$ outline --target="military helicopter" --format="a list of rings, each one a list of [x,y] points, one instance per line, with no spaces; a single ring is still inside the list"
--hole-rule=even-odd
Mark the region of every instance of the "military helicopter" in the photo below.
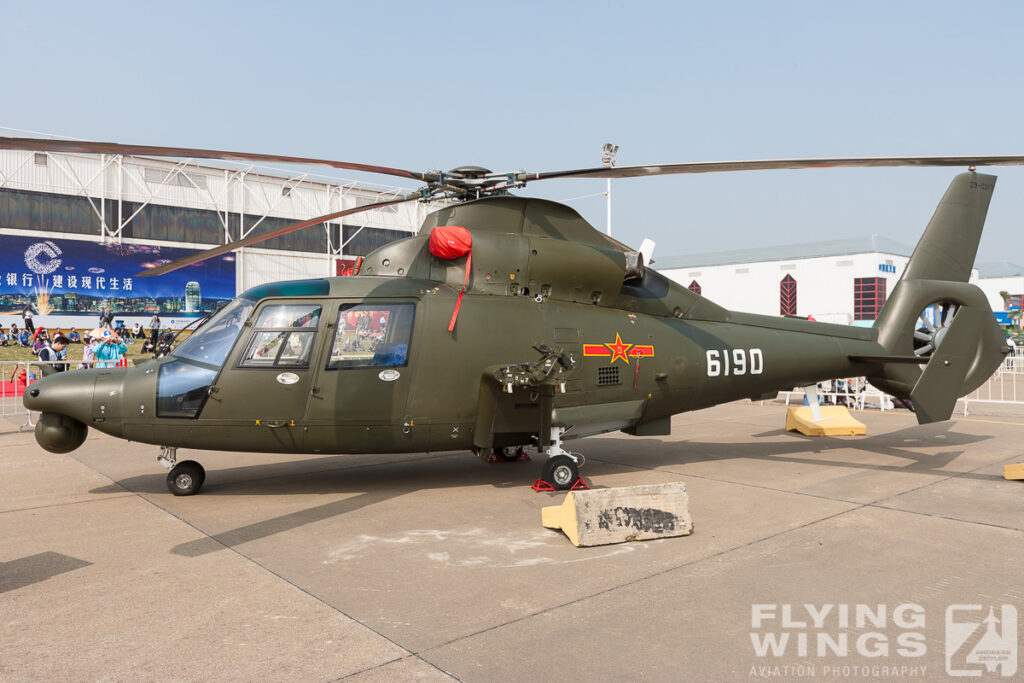
[[[84,370],[42,378],[23,395],[26,408],[41,413],[34,434],[48,452],[67,453],[84,443],[89,426],[116,437],[162,446],[158,459],[170,470],[166,483],[174,495],[193,495],[202,488],[206,471],[195,461],[176,462],[176,448],[315,454],[418,452],[465,449],[514,459],[526,447],[543,457],[541,477],[559,491],[574,486],[585,458],[564,448],[567,440],[618,430],[637,436],[668,435],[671,415],[840,377],[865,375],[876,387],[912,403],[921,424],[950,418],[956,399],[984,383],[1009,351],[982,290],[968,282],[996,178],[976,172],[978,166],[1023,164],[1024,156],[823,158],[604,167],[545,173],[493,173],[479,166],[421,173],[345,162],[206,150],[3,137],[0,149],[320,164],[422,180],[423,188],[395,199],[341,211],[228,243],[139,274],[153,276],[293,230],[394,203],[444,197],[452,203],[428,215],[419,234],[387,244],[359,260],[353,276],[281,282],[248,289],[210,318],[167,357],[130,368]],[[907,165],[969,167],[953,179],[873,328],[862,328],[728,311],[649,268],[645,255],[597,231],[569,206],[509,193],[531,181],[559,178],[612,178],[725,171]],[[922,314],[936,304],[941,312],[938,326]]]

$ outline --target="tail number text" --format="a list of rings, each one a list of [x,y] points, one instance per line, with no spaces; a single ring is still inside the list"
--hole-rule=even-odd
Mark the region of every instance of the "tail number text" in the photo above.
[[[748,374],[757,375],[763,373],[763,356],[760,348],[751,349],[710,349],[706,351],[707,363],[707,375],[711,377],[732,375],[736,376]]]

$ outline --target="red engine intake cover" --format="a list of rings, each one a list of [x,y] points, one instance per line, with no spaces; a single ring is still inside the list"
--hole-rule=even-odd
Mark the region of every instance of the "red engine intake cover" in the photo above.
[[[442,225],[432,229],[429,240],[429,247],[431,254],[439,258],[448,260],[458,258],[469,253],[472,245],[472,237],[470,232],[464,227],[452,225]]]

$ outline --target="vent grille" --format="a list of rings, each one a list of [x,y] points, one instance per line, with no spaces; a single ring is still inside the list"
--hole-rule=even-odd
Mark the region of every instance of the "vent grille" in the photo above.
[[[597,374],[597,386],[617,385],[621,383],[618,366],[599,367]]]
[[[207,178],[204,174],[187,173],[183,171],[166,171],[161,169],[146,167],[144,170],[144,179],[146,183],[170,186],[176,186],[204,190],[208,189]]]

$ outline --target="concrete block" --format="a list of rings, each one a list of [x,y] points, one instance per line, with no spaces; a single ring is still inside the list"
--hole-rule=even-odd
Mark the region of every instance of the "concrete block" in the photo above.
[[[1024,480],[1024,464],[1010,464],[1010,465],[1003,465],[1004,479],[1011,480]]]
[[[866,426],[854,418],[845,406],[819,406],[820,418],[816,419],[809,406],[794,407],[787,408],[786,425],[786,431],[797,431],[808,436],[850,436],[866,434]]]
[[[630,541],[690,535],[693,527],[688,508],[688,498],[684,482],[667,483],[569,492],[561,505],[542,508],[542,522],[544,527],[562,530],[575,546],[596,546]]]

